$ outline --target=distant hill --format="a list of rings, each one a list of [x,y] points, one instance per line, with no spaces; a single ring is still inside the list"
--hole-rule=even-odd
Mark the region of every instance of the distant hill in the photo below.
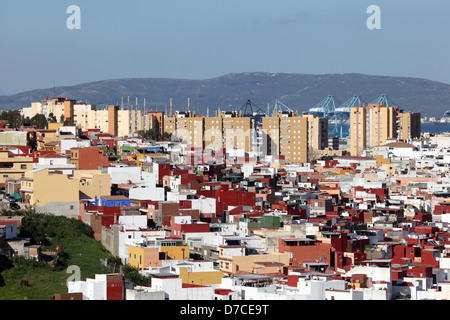
[[[206,115],[207,107],[212,115],[219,107],[223,110],[239,109],[249,100],[264,111],[277,100],[295,110],[305,111],[330,95],[334,95],[338,103],[343,103],[357,93],[367,102],[371,102],[385,93],[397,106],[405,110],[420,112],[425,116],[442,116],[446,110],[450,110],[450,85],[425,79],[405,77],[375,76],[359,74],[324,74],[320,75],[252,72],[248,73],[229,74],[210,79],[200,80],[155,78],[105,80],[64,87],[34,90],[7,96],[0,97],[0,108],[17,109],[30,106],[31,102],[40,101],[48,97],[58,96],[83,101],[100,106],[121,103],[123,96],[124,106],[128,105],[128,96],[133,107],[138,96],[139,106],[143,106],[143,98],[146,98],[147,110],[168,110],[170,98],[173,97],[173,110],[186,110],[189,97],[191,109]]]

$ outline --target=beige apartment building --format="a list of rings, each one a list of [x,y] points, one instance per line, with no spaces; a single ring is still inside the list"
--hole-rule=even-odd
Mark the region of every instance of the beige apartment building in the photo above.
[[[74,100],[68,100],[67,97],[57,97],[52,99],[48,99],[38,102],[33,102],[30,107],[22,109],[22,113],[24,117],[32,118],[35,114],[44,114],[47,118],[51,114],[53,114],[57,121],[60,121],[63,115],[65,120],[69,118],[73,119],[74,115],[73,110],[76,103]]]
[[[285,161],[293,163],[303,163],[308,162],[309,158],[308,151],[308,119],[304,117],[294,116],[289,117],[280,117],[280,154],[285,156]]]
[[[252,121],[251,117],[243,117],[239,112],[231,112],[219,111],[215,117],[210,117],[196,116],[194,112],[177,112],[171,117],[165,117],[164,124],[165,132],[170,133],[189,144],[192,147],[204,150],[217,150],[224,147],[228,150],[240,149],[249,152],[251,151]]]
[[[398,123],[397,133],[398,139],[405,141],[413,139],[420,138],[421,134],[421,114],[412,112],[404,112],[400,110],[397,116],[397,125]]]
[[[220,115],[222,117],[223,129],[223,144],[225,148],[229,151],[235,149],[239,149],[248,152],[252,151],[251,148],[251,141],[253,134],[252,118],[248,117],[243,117],[241,112],[224,112],[222,111]]]
[[[267,155],[272,156],[276,156],[280,155],[280,116],[273,116],[271,117],[264,117],[262,125],[263,139],[263,146],[265,147],[264,151]]]
[[[23,115],[31,118],[38,113],[42,113],[47,117],[52,113],[59,122],[64,115],[64,119],[72,119],[75,125],[82,130],[93,129],[100,129],[104,132],[108,132],[119,137],[129,136],[140,131],[146,131],[152,128],[154,122],[151,115],[142,113],[140,109],[121,109],[116,105],[111,105],[104,109],[98,109],[97,106],[71,100],[67,100],[67,98],[53,98],[55,99],[32,103],[31,107],[22,109]]]
[[[217,115],[214,117],[204,117],[204,150],[218,150],[223,148],[223,122],[221,117]]]
[[[329,128],[328,123],[328,119],[315,116],[311,114],[307,114],[302,116],[308,119],[308,143],[310,152],[314,152],[328,148],[328,134]]]
[[[383,103],[375,103],[360,107],[352,107],[350,113],[350,153],[354,156],[359,156],[366,149],[386,144],[387,140],[396,139],[405,140],[420,136],[420,113],[406,113],[396,107],[388,107]]]
[[[166,117],[164,120],[164,132],[170,133],[174,136],[178,137],[182,141],[184,141],[192,147],[195,148],[200,148],[202,151],[203,149],[204,120],[203,116],[196,116],[194,112],[176,112],[173,116]]]
[[[165,132],[171,133],[192,146],[204,150],[217,150],[225,147],[228,153],[239,150],[247,153],[255,152],[255,120],[251,117],[242,116],[242,113],[237,111],[227,112],[218,110],[214,117],[199,117],[192,113],[187,112],[183,113],[177,112],[171,117],[165,117],[164,124]],[[300,116],[292,112],[279,112],[270,117],[263,117],[261,131],[263,136],[262,149],[257,151],[263,154],[278,156],[284,154],[286,161],[294,163],[303,163],[309,161],[309,150],[324,150],[328,145],[328,119],[311,116]]]
[[[287,162],[296,163],[304,163],[309,161],[310,153],[313,149],[322,150],[328,146],[328,124],[327,119],[321,118],[317,118],[313,116],[298,116],[298,113],[290,112],[277,112],[271,117],[267,117],[263,118],[262,128],[264,139],[265,151],[267,155],[284,155]],[[311,134],[312,129],[315,135],[313,138]]]

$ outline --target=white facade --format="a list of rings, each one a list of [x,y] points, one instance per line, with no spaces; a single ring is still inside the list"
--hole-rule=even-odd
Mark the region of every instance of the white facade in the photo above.
[[[129,190],[129,199],[140,200],[166,201],[165,200],[165,190],[163,187],[149,186],[135,186]]]
[[[148,221],[147,220],[147,216],[145,215],[122,215],[118,217],[118,224],[122,225],[127,229],[146,229]]]
[[[165,237],[165,231],[151,230],[143,230],[133,229],[129,230],[125,229],[119,232],[119,256],[124,264],[128,264],[128,246],[133,246],[141,244],[146,242],[145,237]]]
[[[161,278],[154,277],[152,280],[151,288],[158,291],[164,291],[166,300],[213,300],[214,296],[214,290],[212,286],[193,286],[183,287],[182,280],[181,278]]]
[[[94,279],[89,278],[84,281],[67,281],[68,289],[68,293],[77,293],[81,292],[83,295],[83,300],[106,300],[107,296],[106,287],[106,275],[100,274],[96,274]]]
[[[140,183],[141,181],[141,168],[136,166],[122,166],[118,165],[120,166],[108,167],[108,174],[110,174],[112,184],[121,184],[136,183]]]
[[[90,140],[69,139],[62,139],[60,140],[61,152],[63,154],[67,151],[68,151],[72,148],[86,148],[91,146],[91,144]]]

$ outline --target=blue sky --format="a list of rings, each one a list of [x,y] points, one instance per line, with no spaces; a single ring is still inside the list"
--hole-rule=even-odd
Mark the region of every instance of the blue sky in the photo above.
[[[259,71],[266,72],[307,73],[319,74],[330,73],[361,73],[375,75],[418,77],[450,83],[450,1],[446,0],[339,0],[134,0],[130,1],[104,0],[17,0],[0,2],[0,90],[9,94],[28,90],[70,85],[107,79],[153,77],[204,79],[231,73]],[[366,11],[369,5],[378,5],[381,10],[381,30],[369,30],[365,24],[370,15]],[[69,30],[65,23],[70,16],[66,11],[71,4],[81,8],[81,30]]]

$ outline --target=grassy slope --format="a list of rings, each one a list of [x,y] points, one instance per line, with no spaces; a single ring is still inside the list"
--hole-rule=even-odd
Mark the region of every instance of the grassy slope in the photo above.
[[[57,268],[53,268],[43,263],[38,263],[30,261],[26,261],[22,259],[11,268],[4,270],[0,274],[3,279],[4,285],[0,287],[0,300],[46,300],[50,299],[57,293],[67,293],[67,288],[66,281],[73,273],[67,273],[67,267],[74,265],[79,266],[81,273],[81,281],[98,273],[109,273],[108,269],[101,265],[100,259],[112,256],[93,238],[85,234],[75,232],[71,229],[52,237],[51,247],[62,246],[64,251],[64,258],[63,265]],[[30,285],[29,287],[21,286],[20,284],[22,280],[26,280]]]

